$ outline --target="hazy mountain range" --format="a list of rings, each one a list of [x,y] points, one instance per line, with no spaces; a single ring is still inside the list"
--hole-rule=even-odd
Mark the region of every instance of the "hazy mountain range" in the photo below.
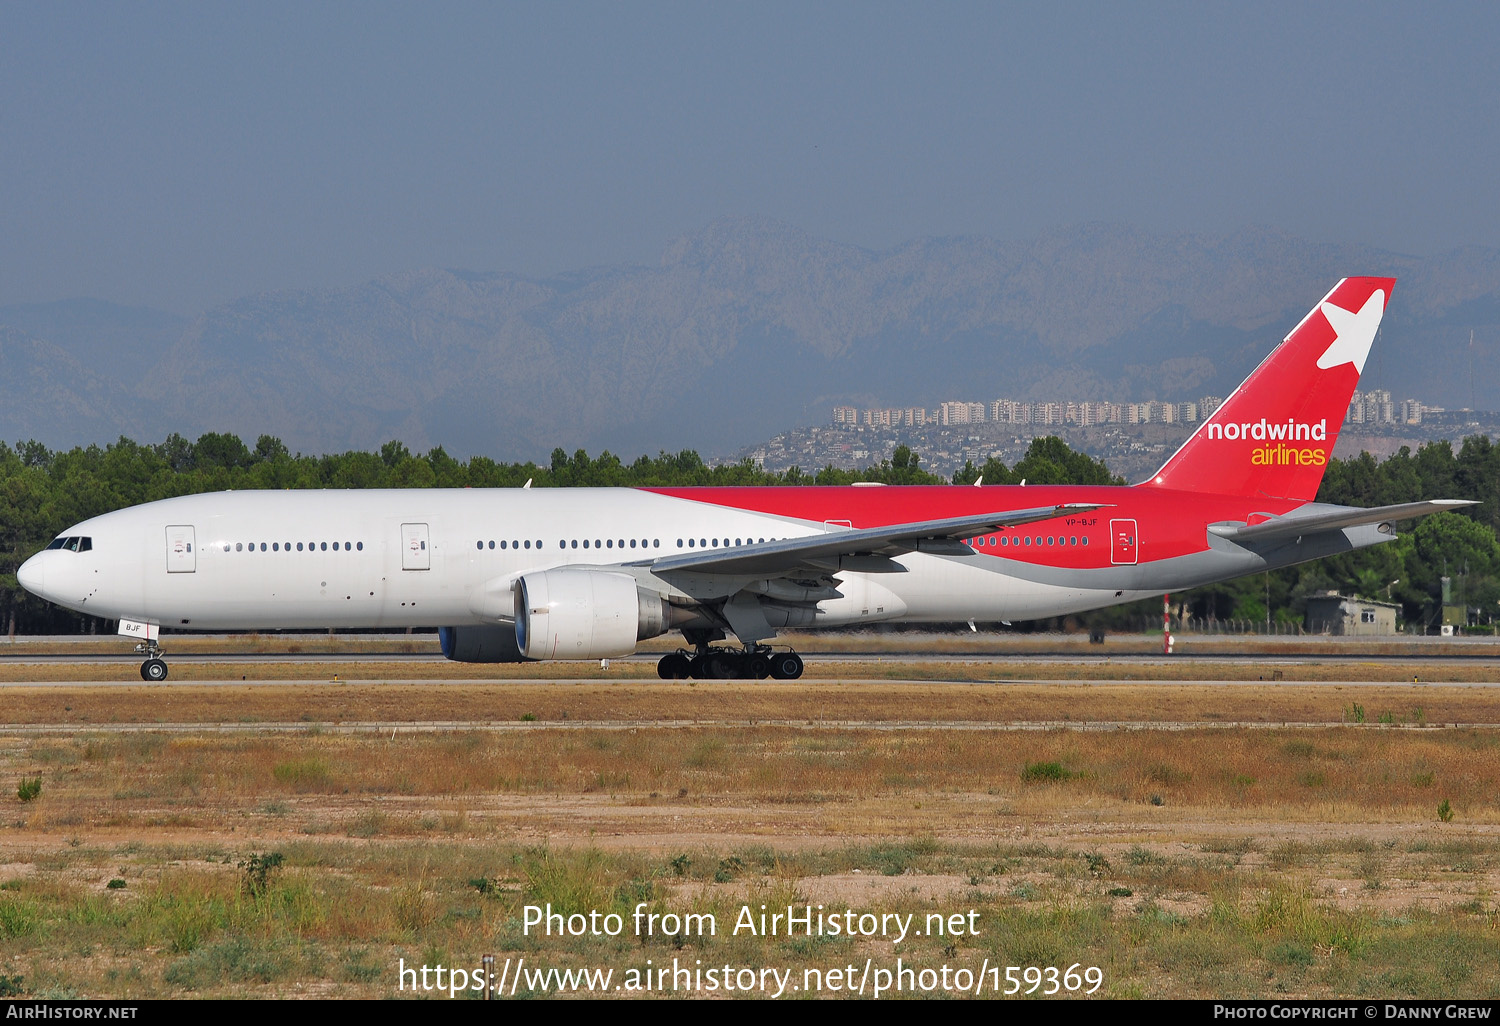
[[[597,267],[549,278],[442,270],[401,272],[342,289],[270,292],[225,303],[194,319],[88,299],[0,308],[0,439],[36,438],[52,446],[229,430],[251,441],[266,432],[304,453],[373,447],[396,437],[417,450],[441,443],[455,457],[544,458],[554,445],[633,455],[691,447],[708,454],[730,450],[799,424],[827,422],[832,405],[932,405],[947,398],[1180,399],[1227,393],[1342,275],[1372,273],[1401,278],[1362,384],[1449,407],[1500,408],[1500,250],[1475,247],[1424,259],[1359,246],[1311,243],[1274,230],[1248,229],[1226,237],[1154,234],[1119,225],[1085,225],[1014,243],[979,237],[923,238],[880,253],[819,239],[783,223],[732,218],[670,243],[657,266]]]

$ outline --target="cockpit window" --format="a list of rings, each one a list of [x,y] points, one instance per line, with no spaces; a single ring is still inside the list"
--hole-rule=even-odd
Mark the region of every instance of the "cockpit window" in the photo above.
[[[47,550],[64,549],[74,552],[87,552],[92,550],[92,539],[88,536],[66,536],[57,538],[46,547]]]

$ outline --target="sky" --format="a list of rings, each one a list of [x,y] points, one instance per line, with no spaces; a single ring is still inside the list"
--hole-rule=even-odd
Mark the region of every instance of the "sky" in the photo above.
[[[263,290],[347,286],[380,274],[431,266],[538,276],[602,264],[655,263],[668,242],[726,216],[774,217],[826,238],[880,250],[918,237],[967,234],[1019,240],[1059,227],[1103,219],[1165,232],[1220,234],[1262,224],[1317,241],[1366,244],[1416,256],[1500,243],[1495,181],[1500,162],[1500,4],[1488,3],[410,3],[85,3],[0,0],[0,306],[87,296],[193,315],[217,303]]]

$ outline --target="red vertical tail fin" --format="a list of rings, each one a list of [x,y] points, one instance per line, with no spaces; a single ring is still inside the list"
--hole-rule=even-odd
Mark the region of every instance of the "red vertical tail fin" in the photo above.
[[[1145,485],[1221,494],[1308,500],[1314,499],[1394,284],[1394,278],[1358,277],[1341,280]]]

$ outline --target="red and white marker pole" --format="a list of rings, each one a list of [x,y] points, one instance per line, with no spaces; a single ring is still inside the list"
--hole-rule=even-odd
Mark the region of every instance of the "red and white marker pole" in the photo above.
[[[1170,594],[1164,594],[1163,599],[1163,653],[1170,656],[1173,651],[1173,638],[1170,629]]]

